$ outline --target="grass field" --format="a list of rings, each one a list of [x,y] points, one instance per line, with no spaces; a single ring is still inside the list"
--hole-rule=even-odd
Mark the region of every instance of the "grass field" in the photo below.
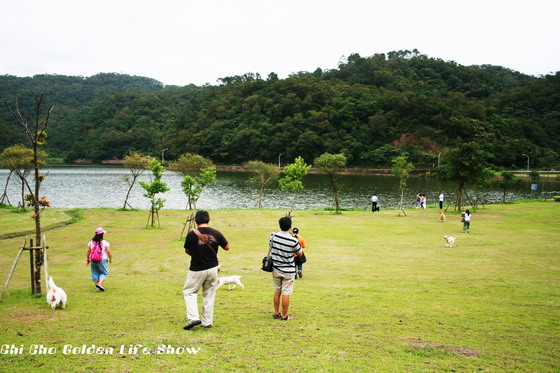
[[[181,290],[189,265],[179,237],[187,211],[161,211],[161,228],[145,228],[148,211],[82,210],[83,219],[74,224],[47,232],[50,274],[68,294],[68,307],[53,312],[43,299],[30,296],[28,256],[22,257],[6,296],[0,304],[0,343],[5,353],[12,344],[16,351],[0,354],[0,372],[104,371],[111,372],[170,371],[295,371],[310,372],[483,371],[558,372],[560,368],[560,224],[560,202],[525,202],[488,206],[473,213],[471,233],[464,235],[458,214],[448,213],[447,222],[438,222],[436,207],[424,211],[410,210],[407,217],[399,217],[396,212],[348,211],[338,216],[326,211],[295,211],[294,223],[308,244],[303,279],[297,281],[290,308],[291,321],[272,320],[272,287],[270,274],[260,271],[260,261],[266,253],[269,233],[278,230],[277,221],[286,212],[266,210],[211,210],[212,226],[222,231],[230,242],[231,252],[220,251],[221,275],[241,275],[245,290],[220,288],[217,294],[213,329],[182,330],[187,319]],[[95,292],[85,265],[86,245],[98,225],[106,229],[114,257],[104,293]],[[0,208],[0,235],[34,228],[29,216]],[[0,240],[0,283],[2,287],[23,237]],[[62,210],[46,210],[48,224],[69,220]],[[84,345],[104,348],[108,354],[88,354],[78,350]],[[457,236],[456,247],[446,248],[442,235]],[[51,354],[33,353],[36,345],[43,345]],[[179,347],[194,348],[197,354],[185,352]],[[139,345],[147,351],[128,350]],[[158,346],[169,346],[160,353]]]

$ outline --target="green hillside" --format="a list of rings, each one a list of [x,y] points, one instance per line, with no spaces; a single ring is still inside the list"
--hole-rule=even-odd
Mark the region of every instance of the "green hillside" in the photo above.
[[[271,72],[266,78],[254,73],[221,78],[216,85],[176,87],[166,87],[152,79],[111,74],[102,74],[89,78],[58,76],[37,76],[32,78],[0,77],[0,96],[13,105],[16,95],[29,108],[32,92],[46,93],[47,102],[57,104],[48,137],[46,151],[51,155],[69,160],[84,159],[95,161],[122,158],[130,149],[158,156],[166,148],[168,157],[175,158],[185,152],[194,152],[223,164],[240,163],[255,159],[273,163],[281,152],[287,162],[300,155],[309,161],[325,152],[346,154],[350,166],[387,166],[394,157],[405,152],[415,165],[433,165],[440,152],[464,142],[475,142],[492,155],[492,164],[502,168],[523,167],[527,159],[521,154],[531,154],[532,167],[545,168],[557,167],[560,144],[560,74],[536,77],[525,75],[500,66],[465,66],[424,55],[415,50],[392,52],[365,57],[353,53],[335,69],[295,73],[283,80]],[[0,127],[6,135],[0,142],[0,149],[21,141],[13,120],[4,112],[0,118]]]

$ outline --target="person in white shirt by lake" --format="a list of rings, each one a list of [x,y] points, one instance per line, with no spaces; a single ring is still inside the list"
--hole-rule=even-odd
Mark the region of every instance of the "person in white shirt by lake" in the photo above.
[[[371,196],[372,210],[373,214],[376,210],[379,211],[377,207],[378,207],[378,196],[377,198],[376,194],[373,194],[372,198]]]

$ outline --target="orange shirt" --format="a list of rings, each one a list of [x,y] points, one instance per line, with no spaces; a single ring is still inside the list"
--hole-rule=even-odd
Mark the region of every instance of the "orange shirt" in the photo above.
[[[298,240],[303,253],[303,249],[307,246],[305,244],[305,240],[300,235],[296,235],[298,236],[295,236]],[[294,254],[294,257],[298,257],[298,255],[296,254]]]

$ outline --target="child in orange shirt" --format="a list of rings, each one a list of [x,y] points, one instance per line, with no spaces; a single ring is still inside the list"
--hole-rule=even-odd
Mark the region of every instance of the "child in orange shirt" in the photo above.
[[[302,254],[301,257],[296,254],[294,254],[295,260],[297,267],[298,271],[297,272],[297,277],[302,278],[302,265],[306,260],[305,255],[303,251],[306,246],[305,244],[305,240],[299,234],[298,236],[299,230],[299,229],[294,227],[292,231],[293,231],[294,237],[296,237],[299,242],[300,246],[302,250]]]

